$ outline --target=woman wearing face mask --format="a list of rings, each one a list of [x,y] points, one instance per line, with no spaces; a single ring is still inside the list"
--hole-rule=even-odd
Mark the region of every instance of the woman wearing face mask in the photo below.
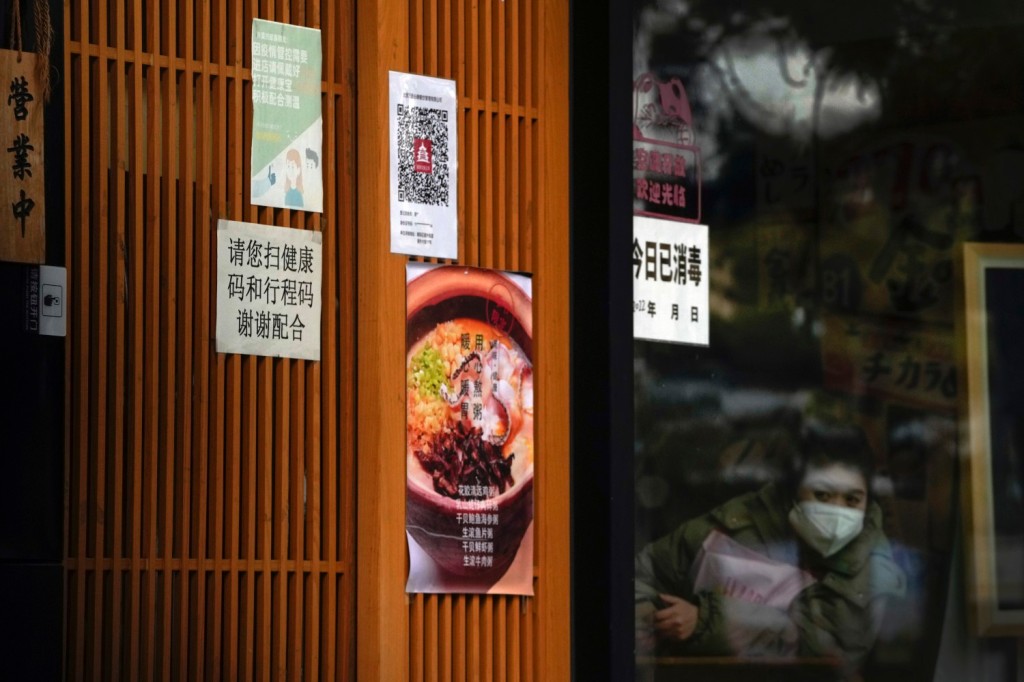
[[[637,650],[673,655],[804,657],[827,657],[840,659],[848,671],[856,670],[870,651],[878,633],[887,600],[905,593],[905,576],[895,563],[882,526],[882,511],[869,495],[874,459],[862,433],[854,428],[808,428],[787,480],[732,499],[703,516],[686,522],[670,534],[645,547],[636,558]],[[803,580],[788,605],[759,603],[742,589],[694,589],[702,546],[715,530],[753,556],[754,551],[769,563],[800,567]]]

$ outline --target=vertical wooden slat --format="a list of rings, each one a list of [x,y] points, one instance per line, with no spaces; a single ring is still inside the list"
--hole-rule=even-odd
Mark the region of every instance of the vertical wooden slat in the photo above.
[[[452,0],[439,0],[437,14],[438,18],[437,27],[439,48],[438,61],[438,76],[449,79],[454,78],[455,69],[453,68],[452,59],[454,48],[453,44],[452,27],[453,18],[452,13]]]
[[[244,603],[240,604],[239,624],[239,677],[254,680],[256,673],[254,669],[256,612],[255,577],[257,550],[257,494],[258,446],[255,434],[257,421],[256,371],[257,361],[252,357],[244,357],[241,362],[244,375],[242,396],[243,406],[242,432],[243,436],[241,458],[243,463],[244,488],[243,543],[241,557],[245,558],[242,564],[243,576],[240,587],[244,587]]]
[[[110,259],[117,266],[111,269],[114,281],[111,287],[110,305],[112,310],[113,367],[111,373],[112,431],[113,441],[110,448],[113,461],[112,500],[112,543],[108,554],[115,559],[111,568],[110,651],[109,679],[119,679],[121,667],[121,638],[116,634],[122,632],[123,598],[121,561],[124,556],[124,537],[125,395],[119,388],[127,379],[125,369],[125,302],[128,294],[126,281],[127,219],[126,182],[125,173],[128,163],[126,148],[126,74],[121,60],[114,60],[111,65],[115,79],[113,105],[113,157],[110,164],[113,174],[111,193],[112,219],[111,226],[114,236],[109,245]],[[115,30],[117,43],[120,48],[124,29],[123,8],[119,5],[115,10]]]
[[[304,565],[304,512],[303,497],[306,484],[305,445],[305,423],[303,405],[305,386],[306,362],[297,361],[289,368],[290,374],[291,398],[289,402],[288,422],[294,427],[290,432],[288,451],[290,455],[289,470],[289,496],[284,509],[287,528],[287,550],[282,554],[285,560],[293,563],[295,570],[288,577],[286,630],[282,645],[284,649],[287,680],[300,680],[300,668],[303,649],[301,612],[302,608]]]
[[[105,576],[101,560],[106,554],[107,512],[106,465],[108,426],[104,417],[108,403],[108,353],[93,353],[90,359],[90,372],[94,385],[89,413],[91,428],[90,449],[91,547],[88,552],[92,567],[91,660],[91,675],[95,680],[104,677],[105,603]],[[97,348],[106,348],[108,343],[108,302],[109,176],[109,158],[108,83],[107,60],[102,49],[96,58],[89,63],[99,96],[92,98],[91,129],[99,145],[91,153],[91,171],[96,187],[96,196],[88,219],[96,231],[91,241],[92,261],[96,265],[91,274],[94,299],[90,321],[90,333]],[[107,44],[106,3],[96,3],[92,8],[92,25],[99,47]]]
[[[520,635],[521,620],[520,615],[520,606],[525,598],[517,597],[510,600],[507,611],[508,631],[507,679],[511,682],[519,682],[521,667],[521,654],[522,641]]]
[[[466,58],[467,80],[469,84],[470,107],[468,114],[468,124],[464,138],[467,144],[467,155],[469,168],[467,194],[467,218],[465,228],[468,234],[467,252],[465,256],[467,265],[480,265],[480,200],[481,194],[480,159],[477,151],[480,132],[480,117],[479,110],[481,106],[482,90],[481,80],[482,66],[478,58],[480,40],[478,3],[474,0],[467,0],[470,15],[466,28],[469,34],[468,51]]]
[[[470,247],[471,231],[469,227],[469,216],[468,205],[470,194],[468,187],[470,180],[466,171],[468,167],[468,158],[467,141],[469,137],[468,123],[472,108],[469,80],[466,67],[467,59],[466,37],[467,3],[473,0],[453,0],[453,44],[454,74],[460,109],[457,115],[459,140],[458,153],[458,173],[460,180],[458,184],[458,205],[457,210],[459,230],[461,235],[459,259],[461,263],[470,264]]]
[[[236,491],[226,460],[232,450],[227,447],[228,420],[226,375],[227,365],[223,354],[214,354],[213,367],[210,428],[210,455],[213,465],[210,487],[211,495],[209,525],[213,562],[222,569],[213,576],[211,601],[213,611],[208,639],[210,645],[206,679],[219,680],[228,676],[235,644],[230,636],[231,607],[235,603],[231,596],[231,586],[236,583],[235,560],[231,547],[231,530],[237,505],[225,504],[229,494]],[[228,152],[227,117],[227,10],[225,2],[220,2],[210,18],[210,58],[219,68],[212,82],[211,115],[207,125],[212,127],[211,159],[230,159]],[[212,187],[209,248],[216,245],[213,216],[228,216],[226,183],[213,180],[218,175],[211,170]],[[212,343],[212,334],[208,331],[202,336],[209,353]],[[208,305],[213,305],[215,294],[211,290]]]
[[[408,12],[411,29],[408,36],[409,46],[409,69],[414,73],[422,73],[424,67],[423,22],[423,5],[426,0],[409,0]]]
[[[256,679],[267,682],[271,679],[272,631],[272,554],[272,536],[274,523],[273,490],[274,445],[273,434],[273,369],[276,361],[271,358],[261,357],[255,360],[257,388],[255,425],[258,469],[257,474],[255,533],[257,563],[254,567],[255,579],[259,592],[254,595],[256,600],[256,617],[254,623],[257,629],[253,664]]]
[[[339,675],[353,680],[356,673],[355,649],[356,633],[356,491],[357,413],[356,384],[351,381],[340,382],[340,390],[331,393],[331,400],[335,400],[340,409],[324,413],[339,416],[329,421],[335,441],[339,440],[339,431],[345,435],[339,449],[329,448],[325,450],[332,462],[338,462],[341,482],[339,496],[342,501],[329,524],[332,534],[338,534],[344,566],[342,579],[343,591],[334,608],[341,612],[341,627],[338,634],[342,663],[339,667]],[[338,166],[338,179],[347,178],[345,182],[337,182],[338,201],[333,205],[343,224],[352,226],[352,230],[333,232],[346,238],[337,240],[336,255],[329,267],[337,289],[337,301],[357,302],[356,278],[340,264],[354,262],[357,256],[355,234],[357,197],[355,184],[352,180],[356,163],[356,146],[340,141],[354,141],[356,134],[356,99],[355,78],[344,77],[342,73],[332,73],[332,83],[341,83],[334,100],[342,122],[333,148],[345,150]],[[347,314],[344,307],[333,307],[331,317],[337,332],[336,347],[340,348],[338,367],[343,373],[356,367],[357,317]],[[341,11],[334,16],[333,24],[347,55],[356,55],[355,34],[352,30],[340,31],[341,22],[351,25],[355,10],[355,0],[344,0],[337,5]],[[339,374],[334,374],[332,385],[339,381]]]
[[[520,266],[527,271],[533,271],[533,246],[532,237],[537,226],[537,197],[535,175],[535,142],[533,117],[536,106],[535,85],[538,80],[533,69],[536,63],[537,35],[536,5],[534,1],[529,0],[524,3],[524,34],[522,52],[524,56],[524,85],[523,89],[525,110],[524,157],[523,161],[524,179],[521,188],[524,193],[535,198],[526,217],[528,227],[522,231],[520,247],[523,260]]]
[[[178,144],[176,148],[178,173],[176,182],[178,223],[174,230],[177,236],[177,260],[178,288],[175,340],[176,352],[175,371],[176,401],[176,457],[179,471],[175,494],[177,508],[175,522],[180,539],[174,555],[189,560],[196,555],[192,550],[192,503],[194,467],[192,401],[195,378],[193,351],[193,295],[194,273],[193,240],[195,228],[194,211],[196,156],[204,150],[196,145],[195,114],[194,33],[193,2],[178,3],[175,13],[179,15],[181,30],[177,31],[178,55],[183,58],[183,68],[175,67],[176,97],[181,104],[177,111]],[[191,646],[190,625],[199,615],[191,611],[191,586],[196,583],[189,568],[183,565],[179,573],[177,679],[186,680],[191,660],[196,654]]]
[[[505,680],[507,672],[506,667],[507,656],[509,651],[506,636],[507,616],[506,612],[507,598],[499,596],[492,599],[494,606],[493,628],[494,636],[494,663],[493,667],[495,678],[499,680]]]
[[[71,166],[75,169],[76,187],[68,193],[72,200],[67,203],[74,214],[68,222],[69,226],[80,226],[79,230],[69,229],[71,255],[76,267],[71,273],[71,291],[73,304],[73,340],[79,350],[72,364],[79,391],[72,391],[74,406],[72,418],[78,432],[71,440],[75,453],[72,470],[77,472],[73,510],[75,555],[79,561],[74,572],[74,637],[70,647],[73,653],[68,668],[79,680],[85,675],[86,619],[86,572],[84,563],[89,532],[88,493],[90,384],[89,379],[90,347],[90,329],[89,324],[91,293],[89,285],[89,249],[86,226],[90,225],[90,169],[86,166],[90,155],[89,102],[85,94],[90,90],[89,57],[79,53],[77,75],[78,89],[72,119],[78,123],[71,131],[69,149],[77,147]],[[88,11],[80,11],[78,33],[84,41],[89,34]]]
[[[160,68],[151,63],[147,71],[147,136],[148,150],[146,164],[146,273],[145,293],[146,305],[145,335],[148,341],[145,358],[146,375],[144,460],[146,491],[143,508],[146,525],[145,556],[148,562],[144,592],[144,598],[141,602],[145,624],[140,677],[144,679],[156,679],[159,643],[157,639],[157,560],[160,555],[158,548],[158,470],[162,440],[159,429],[160,402],[159,393],[160,310],[161,228],[159,213],[161,184],[160,175],[161,141],[163,137],[160,121]],[[160,33],[160,13],[150,11],[145,29],[149,46],[158,45]]]
[[[192,447],[199,474],[198,489],[195,493],[196,513],[193,521],[194,553],[197,558],[197,592],[195,600],[199,612],[193,617],[195,650],[193,667],[189,674],[193,679],[202,679],[213,666],[212,650],[218,647],[219,637],[207,638],[207,627],[213,619],[214,604],[207,592],[208,587],[213,588],[218,581],[207,573],[208,561],[212,554],[209,541],[208,507],[212,474],[210,453],[214,448],[210,440],[209,416],[212,404],[210,370],[214,360],[209,356],[210,316],[213,305],[210,282],[212,232],[210,214],[213,208],[211,187],[212,175],[212,122],[211,118],[212,84],[209,67],[212,56],[209,31],[212,18],[209,4],[204,2],[194,19],[197,30],[198,57],[202,71],[198,80],[196,111],[197,124],[196,135],[197,162],[196,175],[197,190],[193,218],[196,230],[194,249],[196,255],[194,304],[196,319],[193,346],[198,373],[193,412],[195,425]]]
[[[225,610],[229,619],[226,648],[228,657],[224,675],[229,679],[239,679],[252,676],[249,661],[251,624],[253,620],[252,582],[246,578],[251,570],[254,547],[250,542],[252,533],[248,525],[254,516],[250,505],[254,484],[251,477],[254,449],[249,447],[251,437],[248,432],[242,434],[242,424],[252,425],[250,410],[253,398],[242,391],[244,379],[252,386],[249,360],[243,364],[242,356],[232,355],[228,362],[231,409],[227,411],[231,416],[227,432],[229,440],[227,455],[231,461],[231,502],[229,509],[231,572],[228,579],[228,604]],[[245,150],[243,119],[243,101],[244,89],[241,77],[244,45],[244,8],[242,2],[233,2],[226,14],[226,35],[230,36],[224,49],[224,64],[229,67],[226,86],[227,92],[227,197],[226,212],[231,219],[240,220],[244,218],[242,200],[243,178],[242,173]]]
[[[176,379],[176,348],[173,341],[176,337],[178,243],[177,234],[177,183],[179,179],[178,150],[174,143],[178,130],[178,107],[175,60],[168,60],[166,69],[161,70],[162,110],[162,125],[165,137],[162,157],[161,178],[160,233],[162,242],[161,283],[166,290],[162,299],[160,323],[160,384],[161,392],[160,453],[163,475],[160,481],[163,521],[165,525],[161,539],[161,555],[165,562],[161,568],[162,588],[159,600],[161,620],[161,667],[159,675],[161,680],[170,680],[176,662],[173,593],[175,577],[166,561],[175,553],[176,490],[178,471],[178,429],[175,417],[178,405]],[[163,16],[161,41],[168,54],[172,56],[177,30],[176,11],[170,10]]]
[[[486,682],[491,682],[494,678],[494,597],[482,595],[478,598],[480,609],[480,632],[479,641],[481,650],[480,661],[480,678]]]
[[[439,629],[441,641],[439,644],[438,679],[444,681],[453,680],[453,669],[452,664],[454,628],[453,623],[453,595],[444,595],[439,597],[440,601]]]
[[[425,618],[424,609],[425,594],[416,594],[409,597],[411,605],[410,622],[409,655],[410,666],[409,677],[409,682],[424,682],[424,659],[425,645],[423,638]]]
[[[131,93],[129,100],[131,111],[131,136],[129,144],[131,238],[129,255],[130,273],[131,364],[132,374],[129,390],[131,423],[127,457],[132,462],[130,564],[129,598],[131,606],[127,635],[129,639],[126,678],[131,679],[141,676],[140,664],[143,615],[142,596],[143,539],[144,453],[144,412],[145,376],[144,357],[146,344],[144,295],[145,235],[145,151],[144,144],[146,104],[144,100],[142,54],[142,23],[141,0],[134,0],[132,15],[132,63],[129,69],[131,80]]]
[[[466,598],[468,603],[466,642],[466,657],[467,679],[480,680],[481,669],[481,597],[477,595],[471,595]]]
[[[466,621],[467,604],[468,598],[463,595],[459,595],[454,598],[455,602],[452,607],[455,614],[455,621],[452,630],[453,643],[452,647],[453,675],[454,682],[465,682],[467,678],[467,671],[469,667],[466,661],[466,635],[468,628]]]
[[[324,522],[316,536],[320,544],[309,547],[315,561],[324,560],[329,566],[345,551],[339,547],[338,535],[331,531],[339,514],[336,453],[341,451],[335,417],[340,403],[336,394],[328,390],[322,394],[324,414],[328,416],[315,431],[322,432],[322,446],[314,456],[319,469],[319,485],[314,484],[313,508],[319,511]],[[310,616],[317,614],[321,641],[329,644],[309,653],[314,657],[322,652],[323,679],[336,680],[344,665],[338,666],[338,648],[330,645],[338,635],[336,605],[340,600],[337,590],[338,582],[332,578],[316,581],[316,589],[323,588],[319,603]],[[340,158],[328,162],[326,152],[323,161],[324,207],[328,215],[338,216],[345,205],[335,198],[339,185],[337,177],[346,175]],[[338,3],[327,3],[325,13],[325,45],[337,45],[343,40],[341,26],[347,17]],[[338,98],[327,97],[326,122],[334,122],[335,126],[325,125],[325,150],[342,148],[338,141],[346,139],[338,130]],[[336,353],[322,354],[320,366],[313,376],[317,388],[333,386],[338,370]],[[337,311],[332,305],[325,310],[324,339],[327,348],[338,348],[341,342],[337,334]],[[332,257],[324,262],[324,301],[334,300],[339,295],[335,262]],[[340,250],[337,230],[325,230],[323,247],[326,253],[338,254]],[[337,59],[325,59],[325,79],[329,84],[339,80]]]
[[[273,421],[277,426],[274,431],[273,453],[274,458],[273,475],[267,484],[273,487],[272,508],[273,527],[272,552],[268,555],[278,567],[287,562],[288,505],[290,450],[291,441],[288,398],[290,394],[290,366],[293,361],[286,359],[274,360],[274,394],[275,412]],[[286,672],[287,618],[287,573],[279,568],[273,578],[276,582],[272,612],[273,629],[271,635],[273,643],[271,678],[283,680]],[[270,574],[273,569],[268,568]]]
[[[422,11],[425,19],[423,25],[424,37],[423,41],[424,47],[423,72],[432,76],[439,76],[438,63],[438,55],[439,47],[437,39],[438,33],[438,9],[436,0],[422,0]]]
[[[493,120],[495,124],[495,142],[497,146],[497,153],[493,154],[495,174],[493,192],[495,199],[493,222],[496,267],[509,268],[509,262],[506,250],[506,197],[508,185],[508,178],[506,172],[506,128],[509,118],[509,104],[506,92],[506,18],[507,2],[494,5],[495,17],[492,22],[492,31],[494,35],[494,91],[495,106]]]
[[[524,615],[523,619],[524,627],[524,644],[522,660],[523,660],[524,680],[530,682],[538,677],[534,675],[534,671],[538,666],[538,660],[535,654],[536,647],[534,645],[536,629],[534,626],[535,620],[534,604],[533,600],[524,600]]]
[[[507,80],[509,111],[508,125],[509,137],[507,144],[508,156],[508,182],[505,190],[510,213],[507,229],[506,247],[509,258],[508,267],[513,270],[520,270],[520,260],[519,237],[521,225],[519,170],[521,166],[521,150],[519,146],[519,137],[520,121],[524,114],[520,99],[519,76],[519,67],[522,56],[522,51],[519,39],[519,0],[511,0],[509,9],[510,15],[507,23],[510,33],[507,52],[509,53],[509,72]]]
[[[478,232],[480,236],[481,266],[489,268],[496,268],[494,245],[494,206],[495,176],[492,163],[489,162],[494,152],[492,145],[494,122],[494,82],[493,73],[494,51],[494,36],[491,28],[493,3],[484,1],[477,26],[480,36],[480,53],[474,57],[480,62],[481,86],[479,154],[481,158],[480,171],[482,189],[479,216]]]
[[[428,682],[438,682],[438,659],[440,640],[438,617],[438,595],[424,595],[424,634],[423,639],[425,652],[424,679]]]

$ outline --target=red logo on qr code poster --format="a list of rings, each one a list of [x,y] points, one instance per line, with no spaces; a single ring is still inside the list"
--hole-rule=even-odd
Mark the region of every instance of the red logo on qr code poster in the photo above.
[[[433,160],[432,147],[432,142],[428,139],[415,138],[413,147],[414,159],[414,171],[420,173],[432,173],[432,164]]]

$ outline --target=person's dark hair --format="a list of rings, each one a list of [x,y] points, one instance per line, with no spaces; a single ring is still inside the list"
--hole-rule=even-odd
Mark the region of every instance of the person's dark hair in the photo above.
[[[791,499],[795,499],[798,488],[809,468],[840,464],[861,473],[865,480],[869,500],[873,497],[871,489],[875,465],[874,454],[863,431],[858,427],[847,424],[828,424],[820,422],[810,422],[805,425],[785,483],[786,491]]]
[[[315,151],[311,148],[305,148],[305,155],[306,159],[313,161],[316,167],[319,168],[319,157]]]

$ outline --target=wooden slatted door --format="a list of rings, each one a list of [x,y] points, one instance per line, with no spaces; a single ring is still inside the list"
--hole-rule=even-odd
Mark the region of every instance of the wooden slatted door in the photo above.
[[[568,439],[568,158],[567,5],[554,0],[310,0],[78,0],[65,4],[66,213],[69,286],[65,669],[67,678],[98,680],[448,680],[557,680],[569,678]],[[407,596],[404,515],[404,258],[388,252],[387,69],[453,78],[459,83],[460,263],[533,272],[536,387],[535,597]],[[218,217],[319,231],[323,233],[324,281],[320,363],[215,353],[213,259]],[[324,215],[255,207],[247,202],[252,121],[249,33],[253,17],[315,27],[323,30]]]
[[[354,248],[353,167],[353,8],[350,2],[229,2],[84,0],[65,4],[67,251],[72,314],[68,337],[68,399],[65,670],[67,678],[101,680],[351,679],[354,666],[354,326],[355,273],[349,266]],[[323,232],[323,359],[319,363],[215,353],[213,339],[215,231],[219,217]],[[252,120],[249,36],[253,16],[323,29],[324,215],[253,207],[248,203],[249,149]]]
[[[380,415],[373,430],[359,430],[359,452],[375,454],[377,467],[359,470],[358,677],[367,680],[569,680],[568,365],[568,2],[551,0],[408,0],[361,4],[358,8],[359,118],[360,307],[372,311],[359,325],[359,406]],[[405,433],[404,393],[387,387],[404,386],[404,365],[393,360],[405,356],[404,259],[388,253],[387,120],[379,115],[387,109],[387,69],[456,80],[459,97],[459,264],[533,273],[536,416],[534,597],[402,594],[407,568],[403,514],[395,513],[404,498]],[[396,652],[395,633],[408,632],[407,651]]]

